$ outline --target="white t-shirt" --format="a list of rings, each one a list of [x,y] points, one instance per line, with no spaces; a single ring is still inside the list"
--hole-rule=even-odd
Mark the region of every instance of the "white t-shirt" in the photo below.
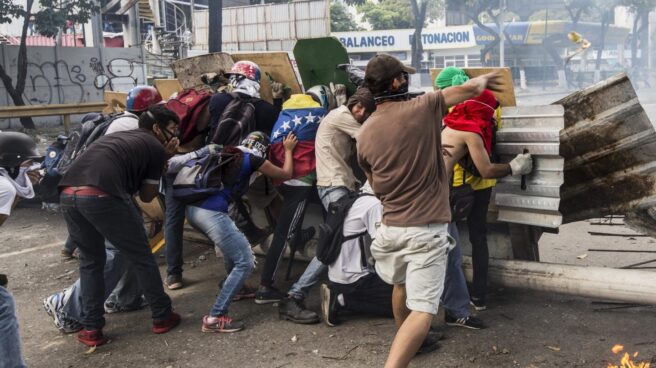
[[[376,271],[370,266],[363,266],[362,261],[362,256],[358,238],[343,243],[340,253],[335,262],[328,267],[328,278],[333,282],[343,284],[351,284],[363,277]],[[345,220],[343,230],[345,236],[353,235],[367,231],[371,239],[375,238],[377,227],[381,222],[382,218],[383,207],[380,201],[374,196],[367,195],[357,199],[349,210]]]
[[[123,116],[117,118],[111,122],[105,133],[105,135],[111,134],[117,132],[123,131],[134,130],[138,129],[138,117],[133,114],[128,112],[124,112]]]
[[[10,181],[10,179],[4,176],[0,175],[0,215],[5,215],[10,216],[12,207],[16,196],[16,190]]]

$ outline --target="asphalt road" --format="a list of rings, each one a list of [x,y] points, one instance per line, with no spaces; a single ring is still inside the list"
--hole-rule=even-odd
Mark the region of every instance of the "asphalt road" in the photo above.
[[[147,310],[107,316],[106,335],[113,341],[91,353],[72,336],[60,334],[42,308],[42,298],[71,284],[78,275],[77,261],[62,262],[58,254],[67,234],[60,214],[49,214],[37,208],[18,208],[2,229],[0,240],[0,269],[10,277],[10,288],[17,300],[25,358],[29,367],[211,367],[369,367],[382,366],[395,330],[392,320],[359,316],[348,316],[343,325],[331,328],[323,324],[304,326],[278,320],[276,307],[255,305],[251,300],[233,303],[231,314],[245,322],[248,329],[234,334],[205,334],[200,332],[201,318],[208,311],[217,291],[217,282],[225,275],[222,263],[206,245],[185,243],[186,288],[170,293],[176,309],[183,317],[182,326],[167,334],[154,336],[150,331],[150,318]],[[609,350],[616,343],[624,344],[627,350],[639,352],[639,358],[656,359],[656,309],[648,307],[607,309],[618,305],[597,304],[587,299],[492,287],[488,310],[477,314],[489,325],[488,329],[477,331],[451,327],[445,328],[446,337],[439,351],[413,359],[412,367],[606,367],[609,362],[620,362]],[[577,259],[591,247],[627,247],[656,250],[656,242],[649,238],[611,237],[590,236],[587,231],[632,232],[620,226],[593,226],[586,222],[562,226],[560,235],[546,234],[541,241],[541,253],[545,261],[590,265],[618,266],[632,262],[637,255],[626,258],[600,253]],[[307,306],[319,312],[318,289],[313,291]],[[302,272],[304,264],[298,261],[294,268],[295,278]],[[433,324],[444,327],[441,312]],[[255,284],[259,275],[257,271],[250,281]],[[291,282],[281,281],[281,288],[288,287]]]

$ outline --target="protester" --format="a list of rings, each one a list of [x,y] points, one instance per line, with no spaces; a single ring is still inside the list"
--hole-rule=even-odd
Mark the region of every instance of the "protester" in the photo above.
[[[316,179],[315,138],[317,130],[330,105],[330,97],[321,99],[319,95],[314,97],[308,94],[294,94],[283,105],[283,109],[273,129],[272,136],[271,159],[275,165],[280,166],[287,162],[283,160],[282,138],[291,131],[298,137],[299,144],[294,154],[293,161],[294,168],[293,177],[283,183],[279,181],[273,183],[279,185],[277,190],[284,197],[281,211],[277,218],[277,222],[272,241],[267,252],[258,290],[255,297],[255,303],[262,304],[278,302],[287,295],[274,287],[276,272],[282,260],[287,242],[294,249],[310,240],[314,235],[315,229],[311,227],[302,231],[300,229],[303,222],[306,206],[313,192]]]
[[[362,194],[353,204],[349,210],[343,224],[343,234],[345,238],[360,235],[355,238],[347,240],[342,244],[338,257],[328,268],[329,284],[321,284],[321,302],[322,316],[325,323],[330,326],[339,325],[339,312],[348,311],[360,314],[368,314],[386,317],[392,317],[392,286],[382,280],[376,273],[367,256],[370,243],[376,236],[376,231],[382,218],[383,207],[379,199],[375,197],[370,186],[366,182],[362,189]]]
[[[250,101],[254,108],[254,120],[255,131],[270,132],[281,110],[284,93],[282,83],[272,83],[273,105],[260,98],[260,88],[261,72],[258,65],[250,61],[239,61],[233,65],[228,74],[232,91],[240,98]],[[174,290],[184,287],[182,275],[183,271],[182,240],[185,210],[185,206],[172,196],[172,184],[173,178],[166,176],[165,180],[166,188],[165,193],[166,215],[164,232],[165,236],[167,268],[166,284],[169,289]],[[211,127],[216,127],[221,121],[227,108],[235,97],[229,93],[216,93],[211,98],[209,104],[209,126],[197,126],[197,130],[206,136]],[[256,226],[248,215],[243,215],[245,224],[240,228],[251,242],[257,243],[268,233]],[[266,196],[269,202],[274,199],[275,193]],[[205,137],[210,140],[213,137]],[[251,132],[243,132],[247,134]]]
[[[106,135],[121,131],[134,130],[138,129],[138,120],[140,115],[149,107],[161,102],[162,98],[157,89],[151,86],[140,85],[133,88],[128,91],[126,102],[126,111],[115,115],[103,115],[96,113],[87,114],[81,121],[83,128],[85,122],[89,122],[102,120],[103,122],[108,121],[109,123],[104,133]],[[66,241],[61,253],[62,258],[69,259],[74,257],[74,252],[78,247],[69,237]],[[94,129],[97,125],[91,124],[89,129]],[[81,137],[89,137],[81,131]]]
[[[41,159],[34,141],[28,136],[22,133],[6,132],[0,132],[0,227],[9,217],[13,209],[21,198],[29,199],[34,197],[33,185],[38,181],[40,176],[33,166],[33,160]],[[0,273],[0,358],[0,366],[7,367],[26,367],[21,351],[19,328],[14,298],[10,292],[6,289],[8,280],[6,275]]]
[[[127,267],[126,258],[117,248],[105,240],[106,252],[106,261],[103,274],[105,287],[104,308],[106,313],[126,312],[143,308],[147,305],[133,269]],[[82,317],[82,298],[80,286],[80,278],[61,292],[55,293],[43,299],[44,309],[53,320],[56,327],[63,333],[72,333],[80,331],[83,327],[80,322]],[[127,111],[111,121],[104,135],[109,135],[117,132],[135,130],[139,128],[139,118],[149,107],[160,103],[162,99],[159,93],[155,88],[148,86],[137,86],[130,90],[127,97]],[[62,252],[63,257],[67,252],[71,254],[77,246],[71,246],[75,243],[70,236],[66,240],[65,248]],[[101,118],[90,113],[86,118]]]
[[[318,194],[326,211],[331,203],[348,194],[357,191],[358,182],[349,163],[350,158],[355,152],[355,144],[354,139],[362,124],[376,108],[372,93],[367,88],[360,88],[348,99],[346,106],[340,106],[328,113],[319,126],[317,132],[315,144],[317,183]],[[320,320],[316,313],[305,308],[304,301],[310,289],[327,269],[321,262],[314,256],[303,274],[287,293],[287,297],[282,300],[279,305],[279,314],[281,318],[298,323],[315,323]]]
[[[293,171],[293,162],[292,155],[297,143],[296,137],[292,134],[287,134],[283,142],[285,153],[284,165],[282,169],[277,167],[265,158],[269,143],[268,137],[259,131],[250,134],[238,149],[242,152],[241,160],[233,160],[232,163],[238,163],[239,167],[230,167],[224,170],[224,175],[235,175],[221,181],[234,183],[211,196],[186,208],[186,213],[189,223],[212,240],[215,246],[223,255],[226,271],[228,275],[208,315],[203,317],[202,332],[235,332],[244,329],[243,323],[228,317],[228,307],[254,268],[254,257],[249,243],[244,234],[239,231],[227,213],[231,201],[246,191],[252,174],[257,171],[272,178],[283,180],[291,178]],[[212,144],[197,151],[173,158],[169,162],[169,173],[173,174],[178,172],[184,163],[191,159],[201,157],[211,152],[218,152],[220,146]]]
[[[433,316],[437,313],[439,301],[443,288],[447,254],[454,245],[454,240],[447,233],[448,224],[451,220],[448,179],[442,156],[440,133],[442,116],[446,115],[448,107],[478,95],[486,88],[499,88],[498,73],[489,73],[473,79],[461,86],[430,93],[408,100],[408,74],[416,72],[390,55],[380,54],[370,60],[365,71],[365,85],[370,89],[377,101],[377,109],[363,126],[357,137],[358,160],[376,195],[382,202],[384,207],[382,224],[371,247],[378,275],[386,282],[394,285],[392,304],[396,323],[399,328],[390,350],[385,367],[406,367],[427,335]],[[396,154],[388,154],[393,149]]]
[[[495,113],[499,103],[491,91],[485,89],[480,95],[455,106],[443,120],[445,127],[442,132],[442,139],[445,150],[445,159],[448,172],[453,171],[452,186],[456,188],[465,185],[470,185],[473,190],[473,203],[467,217],[467,226],[472,247],[473,279],[471,293],[471,303],[478,311],[486,309],[487,274],[489,253],[487,243],[487,215],[492,189],[496,183],[495,179],[511,175],[528,175],[532,169],[532,159],[530,154],[520,154],[508,164],[496,164],[491,162],[495,128]],[[436,79],[435,84],[444,91],[451,87],[465,83],[469,79],[460,68],[451,67],[443,70]]]
[[[82,302],[82,324],[84,328],[78,335],[78,340],[87,346],[98,346],[107,342],[102,332],[105,323],[103,306],[105,293],[103,274],[106,259],[105,240],[110,242],[124,254],[136,272],[137,278],[152,311],[153,333],[166,333],[180,323],[180,316],[172,311],[171,301],[164,291],[158,268],[149,247],[141,216],[131,198],[136,191],[143,202],[150,202],[157,194],[159,181],[166,161],[176,150],[178,145],[177,134],[178,116],[159,104],[150,107],[139,119],[139,129],[121,132],[101,137],[80,157],[72,164],[60,183],[62,206],[70,235],[80,248],[80,271]]]

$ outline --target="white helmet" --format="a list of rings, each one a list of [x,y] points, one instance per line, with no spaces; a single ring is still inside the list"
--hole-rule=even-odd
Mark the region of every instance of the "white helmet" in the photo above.
[[[334,96],[330,88],[324,85],[316,85],[306,91],[306,94],[311,96],[323,106],[328,112],[336,107],[336,101]]]

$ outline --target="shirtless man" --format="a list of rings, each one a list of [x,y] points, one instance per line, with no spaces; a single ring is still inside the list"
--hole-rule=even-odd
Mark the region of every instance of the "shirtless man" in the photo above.
[[[474,202],[467,216],[467,222],[469,230],[469,238],[472,245],[473,280],[470,296],[460,291],[466,290],[464,276],[460,270],[461,257],[456,255],[459,251],[459,244],[456,244],[455,252],[449,254],[451,270],[459,270],[452,273],[447,269],[447,275],[451,275],[451,282],[446,283],[445,295],[450,296],[452,307],[459,315],[446,315],[447,324],[473,328],[468,318],[463,318],[467,313],[468,302],[479,311],[486,309],[485,297],[487,285],[487,274],[489,254],[487,244],[487,214],[492,188],[496,182],[488,179],[504,177],[510,175],[528,175],[532,169],[532,159],[530,154],[519,154],[508,164],[496,164],[491,162],[494,116],[498,103],[491,91],[485,89],[482,94],[455,106],[443,120],[445,126],[441,135],[445,165],[453,187],[457,187],[467,182],[474,190]],[[456,226],[451,226],[450,230],[457,232]]]

